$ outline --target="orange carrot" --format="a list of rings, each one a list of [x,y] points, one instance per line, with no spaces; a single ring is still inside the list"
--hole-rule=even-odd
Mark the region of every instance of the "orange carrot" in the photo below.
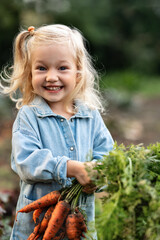
[[[83,215],[78,211],[79,212],[75,212],[71,214],[69,214],[66,220],[66,233],[69,240],[80,240],[82,235],[84,238],[83,232],[87,232],[87,228],[85,223]]]
[[[35,210],[34,209],[33,216],[33,220],[35,224],[36,224],[40,216],[40,215],[44,209],[43,208],[39,208]]]
[[[81,239],[80,238],[82,230],[81,232],[81,230],[77,228],[77,219],[76,214],[72,213],[73,214],[69,214],[66,220],[66,233],[69,240]]]
[[[41,222],[40,228],[38,233],[40,234],[44,233],[48,225],[48,223],[51,217],[52,213],[54,209],[54,206],[50,206],[46,212]]]
[[[64,239],[66,232],[65,233],[65,228],[63,225],[56,234],[54,238],[51,238],[55,240],[60,240]],[[41,235],[42,234],[38,234],[34,239],[35,240],[37,240]]]
[[[87,231],[87,227],[85,221],[85,219],[82,213],[76,208],[75,211],[76,215],[78,219],[77,223],[77,227],[81,229],[83,233],[84,231],[86,234]]]
[[[66,227],[62,226],[57,233],[53,239],[56,240],[60,240],[64,239],[65,235],[65,228]]]
[[[30,235],[27,240],[34,240],[36,236],[38,233],[40,226],[40,222],[39,218],[36,218],[36,224],[34,228],[34,230]]]
[[[37,234],[34,239],[35,240],[36,240],[42,235],[38,234]]]
[[[37,224],[36,225],[33,232],[31,233],[27,240],[34,240],[36,236],[38,233],[38,231],[40,227],[40,222]]]
[[[44,209],[43,208],[39,208],[39,209],[34,210],[33,215],[33,221],[35,222],[35,226],[33,231],[30,235],[27,240],[34,240],[38,233],[40,226],[40,220],[39,219],[40,215]]]
[[[48,226],[44,234],[43,239],[44,240],[49,240],[54,239],[55,236],[59,230],[62,226],[66,218],[70,211],[70,204],[67,202],[62,200],[58,202],[55,207],[50,220],[48,224]]]
[[[17,210],[16,216],[16,220],[17,218],[17,214],[20,212],[24,213],[23,212],[27,213],[35,210],[35,209],[47,207],[47,206],[57,203],[57,202],[60,197],[60,192],[58,191],[55,191],[51,192],[47,194],[39,199],[29,204],[18,211]]]
[[[29,237],[28,240],[32,240],[32,239],[36,240],[37,239],[44,233],[46,229],[52,213],[54,209],[53,205],[51,205],[46,212],[40,224],[39,220],[39,216],[43,210],[42,208],[40,209],[36,209],[33,213],[33,219],[36,225],[33,232]]]

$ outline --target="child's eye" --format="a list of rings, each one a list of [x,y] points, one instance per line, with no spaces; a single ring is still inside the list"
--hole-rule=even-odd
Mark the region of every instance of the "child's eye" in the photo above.
[[[58,69],[62,70],[62,71],[67,69],[67,67],[63,66],[62,66]]]
[[[39,65],[38,70],[43,71],[47,70],[46,69],[45,67],[41,66],[40,67]]]

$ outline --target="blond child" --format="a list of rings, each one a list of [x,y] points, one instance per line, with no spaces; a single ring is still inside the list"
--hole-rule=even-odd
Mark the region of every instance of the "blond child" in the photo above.
[[[91,182],[91,180],[86,169],[85,162],[89,153],[92,152],[92,160],[88,165],[92,168],[92,162],[102,158],[113,146],[113,141],[111,136],[103,121],[99,112],[103,109],[99,92],[95,87],[96,85],[97,74],[93,66],[90,56],[87,51],[84,44],[84,40],[81,33],[77,30],[64,25],[56,24],[44,26],[38,28],[30,27],[26,30],[21,31],[17,36],[14,43],[14,61],[11,75],[9,78],[10,83],[7,87],[3,87],[3,93],[9,94],[12,100],[17,101],[16,105],[19,110],[13,126],[12,145],[12,160],[11,164],[12,168],[20,177],[20,193],[16,210],[20,209],[31,202],[54,190],[59,190],[70,185],[72,178],[76,178],[83,187],[83,192],[79,202],[80,207],[86,212],[87,218],[87,222],[94,222],[94,192],[96,188]],[[19,213],[18,218],[13,227],[11,240],[26,240],[33,230],[34,226],[32,219],[32,213],[23,214]],[[92,234],[93,239],[97,239],[95,230]]]

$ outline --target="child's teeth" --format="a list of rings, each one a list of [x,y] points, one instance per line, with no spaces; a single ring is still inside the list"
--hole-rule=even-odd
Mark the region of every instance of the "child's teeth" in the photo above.
[[[59,90],[61,88],[59,87],[47,87],[47,89],[52,90]]]

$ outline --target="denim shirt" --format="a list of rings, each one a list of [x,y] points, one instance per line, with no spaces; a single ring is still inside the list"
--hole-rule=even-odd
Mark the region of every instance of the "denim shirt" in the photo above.
[[[93,160],[101,159],[109,151],[113,148],[113,140],[100,115],[97,110],[91,110],[84,105],[77,101],[76,103],[77,113],[68,120],[61,116],[54,113],[44,99],[36,97],[30,105],[23,106],[19,111],[13,126],[12,137],[12,148],[11,163],[12,169],[20,176],[20,193],[16,211],[35,200],[52,191],[61,189],[71,185],[71,179],[67,177],[67,160],[76,160],[82,162],[86,161],[92,156]],[[32,213],[19,213],[16,221],[14,224],[11,237],[11,240],[26,240],[33,230],[34,226],[32,218]],[[88,222],[94,221],[94,194],[87,194],[83,193],[79,201],[79,205],[86,213]],[[96,234],[93,232],[93,239],[96,239]]]

